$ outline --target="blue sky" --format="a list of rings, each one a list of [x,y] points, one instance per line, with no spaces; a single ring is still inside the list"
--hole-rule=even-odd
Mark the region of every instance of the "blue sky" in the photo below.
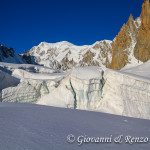
[[[13,47],[17,53],[22,53],[25,49],[26,51],[44,41],[51,43],[62,41],[67,41],[77,45],[88,45],[92,44],[97,41],[105,39],[112,40],[120,30],[123,24],[126,23],[131,12],[136,19],[140,15],[141,11],[141,6],[144,0],[124,0],[126,1],[118,0],[0,0],[0,43],[1,43],[8,47]]]

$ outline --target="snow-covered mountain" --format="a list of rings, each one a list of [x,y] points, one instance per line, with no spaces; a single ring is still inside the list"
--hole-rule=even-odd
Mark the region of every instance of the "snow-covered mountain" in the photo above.
[[[56,43],[49,43],[43,42],[28,51],[28,55],[33,56],[36,63],[46,66],[59,69],[65,70],[70,69],[74,66],[99,66],[103,67],[104,66],[112,69],[119,70],[125,67],[130,67],[138,65],[149,60],[150,58],[150,48],[149,44],[150,36],[150,30],[149,28],[150,24],[149,20],[150,14],[150,7],[149,0],[145,0],[142,6],[141,16],[134,20],[133,16],[131,14],[126,24],[123,25],[120,31],[113,41],[106,40],[94,43],[93,45],[77,46],[65,41]]]
[[[28,56],[32,56],[37,64],[39,64],[52,68],[66,70],[73,68],[75,66],[99,66],[103,67],[112,68],[118,70],[122,69],[124,67],[129,67],[138,65],[143,63],[143,62],[136,58],[134,54],[134,50],[137,43],[137,39],[139,31],[141,24],[141,19],[140,17],[135,20],[134,20],[132,15],[130,15],[129,19],[126,25],[125,23],[121,29],[121,30],[113,41],[106,40],[97,42],[92,45],[77,46],[73,44],[66,41],[64,41],[56,43],[51,43],[41,42],[39,45],[32,48],[27,52]]]
[[[49,43],[43,42],[39,44],[39,45],[32,48],[28,53],[30,56],[34,56],[36,64],[42,64],[45,66],[52,68],[60,69],[65,70],[70,69],[74,66],[106,66],[107,63],[110,64],[112,58],[111,57],[111,43],[113,42],[106,40],[98,42],[97,42],[92,45],[78,46],[77,46],[65,41],[56,43]]]
[[[77,46],[66,41],[55,43],[50,43],[42,42],[37,46],[35,46],[28,51],[21,55],[17,55],[12,48],[7,48],[0,44],[0,62],[17,63],[39,64],[50,68],[66,70],[71,69],[75,66],[98,66],[118,70],[138,65],[149,60],[150,58],[150,47],[149,43],[150,37],[150,30],[149,28],[150,24],[149,20],[150,14],[150,7],[149,0],[145,0],[142,6],[141,16],[134,20],[133,16],[131,14],[126,24],[123,25],[120,31],[113,41],[106,40],[97,42],[92,45]]]

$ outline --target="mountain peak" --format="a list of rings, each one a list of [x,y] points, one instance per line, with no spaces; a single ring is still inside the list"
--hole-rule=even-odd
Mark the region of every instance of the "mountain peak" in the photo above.
[[[149,0],[145,0],[142,6],[141,18],[142,17],[149,15],[150,15],[150,5]]]
[[[144,3],[147,5],[149,5],[149,0],[144,0]]]
[[[134,19],[132,14],[130,14],[129,20],[132,20],[133,22]]]
[[[134,20],[133,15],[131,13],[130,16],[128,20],[127,25],[133,24]]]

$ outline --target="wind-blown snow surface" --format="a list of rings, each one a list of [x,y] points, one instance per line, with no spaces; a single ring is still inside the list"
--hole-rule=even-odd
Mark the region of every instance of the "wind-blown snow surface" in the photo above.
[[[58,108],[28,104],[6,103],[0,103],[0,149],[3,150],[78,150],[104,150],[108,149],[115,150],[149,150],[150,146],[150,142],[143,144],[133,143],[135,144],[131,145],[123,140],[123,144],[115,144],[112,140],[112,143],[86,144],[88,143],[83,144],[82,146],[78,146],[78,143],[76,141],[72,144],[67,142],[67,136],[72,133],[76,138],[81,135],[89,137],[110,137],[112,134],[112,139],[118,136],[123,135],[124,139],[126,136],[139,137],[146,137],[150,138],[150,120],[145,120],[130,118],[112,115],[95,112],[91,112]]]

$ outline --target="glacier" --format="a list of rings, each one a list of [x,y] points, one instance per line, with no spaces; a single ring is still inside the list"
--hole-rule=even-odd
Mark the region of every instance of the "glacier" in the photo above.
[[[11,75],[21,81],[17,86],[13,87],[4,88],[1,93],[3,102],[25,102],[52,106],[86,110],[103,112],[108,113],[138,118],[150,119],[150,74],[149,69],[150,65],[150,61],[136,67],[129,68],[118,71],[113,70],[102,67],[91,66],[87,67],[74,67],[73,69],[66,71],[66,72],[34,65],[9,66],[9,64],[5,65],[3,63],[3,68],[8,69],[12,71]]]
[[[39,100],[38,103],[39,104],[64,107],[68,108],[69,105],[71,109],[72,108],[76,108],[73,106],[75,105],[74,101],[76,101],[77,109],[90,110],[105,112],[109,113],[114,114],[133,117],[139,118],[150,119],[150,79],[148,76],[143,77],[136,74],[132,74],[126,71],[116,71],[109,69],[104,68],[102,69],[98,67],[87,67],[82,68],[78,67],[73,69],[73,70],[68,76],[68,77],[61,82],[58,88],[56,88],[53,92],[48,95],[46,95]],[[148,70],[150,61],[140,66],[145,68],[146,65]],[[55,94],[57,93],[62,93],[59,95]],[[70,86],[69,81],[71,84]]]

